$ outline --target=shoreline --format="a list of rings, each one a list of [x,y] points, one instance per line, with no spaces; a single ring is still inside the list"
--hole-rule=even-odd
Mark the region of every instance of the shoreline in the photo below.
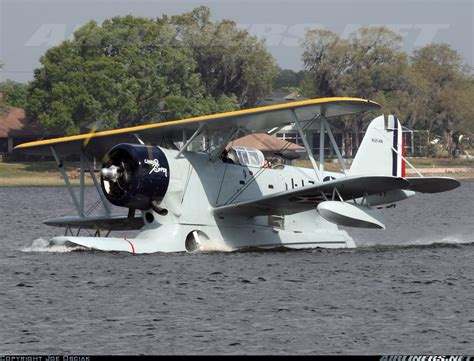
[[[449,177],[454,178],[460,180],[474,180],[474,167],[434,167],[430,168],[416,168],[423,176],[428,176]],[[417,173],[412,169],[406,169],[406,175],[412,177],[416,177]]]
[[[65,187],[65,184],[62,178],[58,179],[52,179],[49,177],[39,177],[33,180],[30,178],[21,177],[17,178],[11,178],[6,180],[0,178],[0,188],[16,188],[39,187]],[[79,181],[70,180],[71,185],[74,187],[79,187]],[[92,181],[86,179],[85,186],[92,186],[94,185]]]

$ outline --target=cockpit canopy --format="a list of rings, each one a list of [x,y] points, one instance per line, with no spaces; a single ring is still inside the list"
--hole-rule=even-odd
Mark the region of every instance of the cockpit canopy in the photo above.
[[[233,160],[235,164],[246,166],[263,167],[265,159],[263,153],[259,150],[255,148],[243,147],[231,147],[228,151],[229,158]]]

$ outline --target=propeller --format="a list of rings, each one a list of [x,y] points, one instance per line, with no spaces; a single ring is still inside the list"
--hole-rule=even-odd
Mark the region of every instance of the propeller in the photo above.
[[[109,154],[101,170],[101,176],[103,181],[107,183],[106,190],[109,195],[115,198],[120,198],[126,195],[129,189],[129,186],[133,179],[134,168],[133,161],[127,154],[119,150],[110,154]]]

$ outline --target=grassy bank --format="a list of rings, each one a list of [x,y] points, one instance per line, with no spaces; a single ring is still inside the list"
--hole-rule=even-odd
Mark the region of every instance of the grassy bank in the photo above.
[[[35,163],[0,163],[0,187],[37,186],[64,186],[64,182],[55,162],[37,162]],[[409,158],[409,161],[424,175],[432,175],[474,179],[474,159],[456,159],[452,160],[448,159],[432,158]],[[73,185],[79,185],[79,175],[78,164],[70,163],[65,169]],[[325,162],[324,170],[333,171],[339,171],[338,162]],[[296,162],[298,166],[307,167],[311,167],[310,160],[301,160]],[[90,176],[86,173],[85,181],[88,186],[93,184]],[[407,175],[417,175],[407,165]]]
[[[407,159],[422,175],[429,176],[444,176],[465,179],[474,179],[474,159],[456,159],[434,158],[408,158]],[[325,162],[324,169],[328,171],[339,171],[339,164],[336,159],[335,161]],[[311,167],[311,164],[309,160],[300,160],[295,163],[302,167]],[[406,168],[407,172],[407,176],[417,176],[416,172],[407,165]]]
[[[0,163],[0,187],[36,186],[64,186],[64,182],[55,162],[37,162],[35,163]],[[70,179],[71,184],[75,185],[79,185],[79,176],[78,165],[74,164],[64,167]],[[86,173],[85,182],[88,185],[93,185],[92,181],[89,175]]]

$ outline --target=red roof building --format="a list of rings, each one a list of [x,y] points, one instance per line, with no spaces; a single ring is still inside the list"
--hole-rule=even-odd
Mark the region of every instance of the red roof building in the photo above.
[[[11,151],[13,147],[24,142],[37,140],[43,136],[44,132],[42,128],[37,124],[35,124],[27,120],[24,109],[19,108],[9,107],[4,114],[0,115],[0,154],[4,154]]]
[[[271,152],[277,152],[283,150],[289,150],[299,152],[303,152],[305,147],[283,140],[279,139],[273,136],[269,135],[265,133],[253,133],[237,139],[236,139],[228,144],[228,147],[244,147],[255,148],[260,150],[264,153]]]

